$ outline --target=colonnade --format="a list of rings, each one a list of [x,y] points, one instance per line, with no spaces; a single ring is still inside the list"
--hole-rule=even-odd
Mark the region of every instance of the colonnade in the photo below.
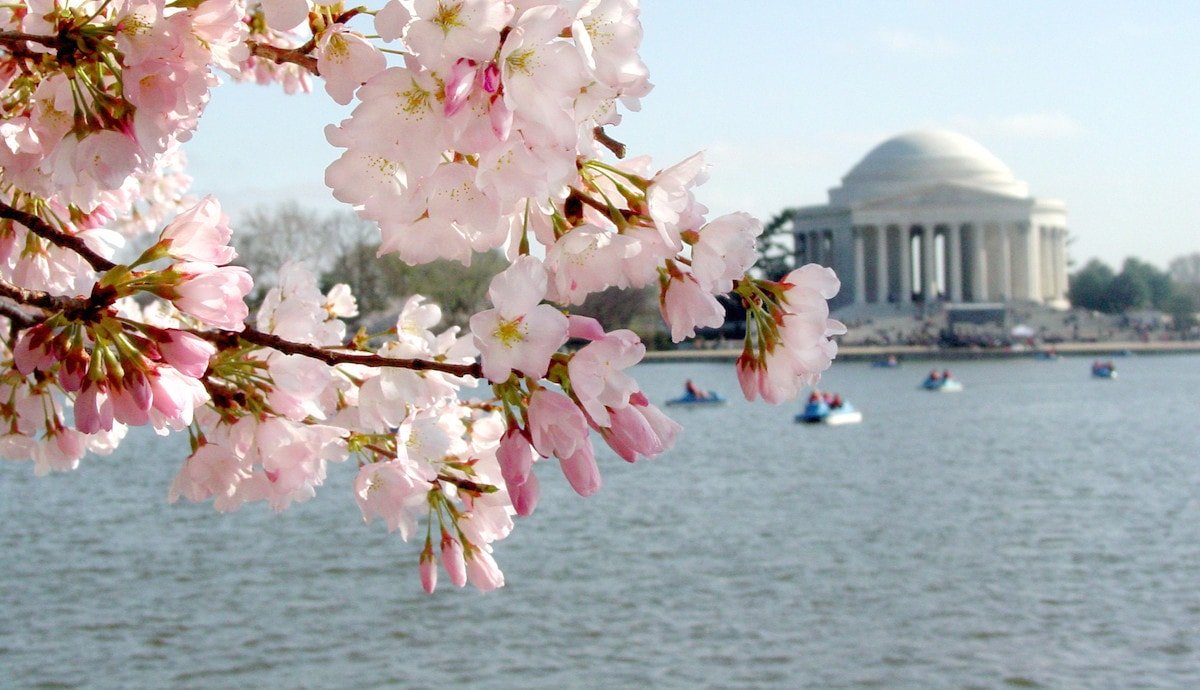
[[[852,262],[838,262],[839,270],[851,272],[853,303],[900,303],[941,300],[976,302],[1023,300],[1044,303],[1065,302],[1068,289],[1066,267],[1066,228],[1025,222],[988,222],[888,223],[852,226]],[[795,235],[797,259],[802,263],[835,264],[833,229],[802,231]]]

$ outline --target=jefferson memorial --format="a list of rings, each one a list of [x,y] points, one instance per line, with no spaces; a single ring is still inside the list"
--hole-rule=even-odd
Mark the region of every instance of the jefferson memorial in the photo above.
[[[899,135],[876,146],[842,178],[842,185],[829,190],[829,204],[795,209],[792,223],[797,265],[814,262],[833,268],[842,280],[842,290],[830,305],[834,308],[892,303],[897,306],[944,301],[956,303],[1022,302],[1067,308],[1066,209],[1063,201],[1031,197],[1026,183],[1016,179],[1008,167],[979,143],[954,131],[926,130]]]

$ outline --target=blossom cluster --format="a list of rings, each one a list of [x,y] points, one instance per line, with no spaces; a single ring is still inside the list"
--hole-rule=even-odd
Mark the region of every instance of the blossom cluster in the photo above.
[[[379,520],[405,540],[425,536],[418,560],[422,586],[433,592],[440,567],[453,585],[493,589],[504,582],[492,549],[540,500],[539,462],[554,460],[575,492],[588,497],[602,486],[594,439],[629,463],[663,454],[682,430],[642,393],[631,371],[647,351],[637,334],[570,313],[594,292],[657,286],[661,315],[675,343],[725,322],[722,294],[741,298],[751,322],[737,372],[748,399],[789,400],[830,365],[842,326],[829,318],[827,300],[839,290],[836,275],[819,265],[802,266],[778,282],[751,276],[761,222],[742,212],[711,218],[695,193],[708,175],[701,153],[664,169],[626,152],[607,132],[652,89],[639,50],[642,35],[637,0],[389,0],[377,8],[314,4],[306,0],[81,0],[20,0],[0,13],[0,307],[9,337],[0,349],[0,457],[33,460],[36,473],[74,469],[86,452],[111,452],[130,425],[188,434],[191,449],[169,491],[169,500],[211,501],[220,512],[261,501],[277,511],[316,495],[331,462],[354,462],[359,470],[352,490],[365,522]],[[379,229],[379,251],[414,265],[444,258],[469,264],[476,253],[501,251],[510,263],[489,284],[490,307],[470,316],[468,331],[442,330],[439,308],[414,295],[384,334],[348,333],[344,320],[358,314],[354,298],[343,284],[322,293],[306,267],[288,264],[249,324],[252,275],[233,263],[232,229],[216,198],[191,199],[181,146],[197,125],[219,73],[304,94],[318,75],[329,98],[354,108],[343,122],[326,126],[326,141],[341,152],[323,175],[334,196]]]

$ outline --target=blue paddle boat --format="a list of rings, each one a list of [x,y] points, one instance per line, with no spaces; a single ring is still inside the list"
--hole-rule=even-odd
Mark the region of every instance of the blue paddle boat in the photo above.
[[[685,385],[685,391],[682,396],[666,401],[666,404],[670,406],[711,406],[724,404],[727,400],[719,394],[713,391],[707,391],[699,389],[689,379]]]
[[[802,412],[796,415],[795,421],[811,424],[840,425],[858,423],[862,422],[863,418],[862,412],[858,410],[850,402],[842,401],[836,406],[831,405],[823,399],[819,398],[815,400],[810,399]]]
[[[1093,362],[1091,371],[1094,378],[1107,379],[1115,379],[1117,375],[1114,363],[1111,361],[1099,361]]]
[[[961,382],[951,376],[949,371],[941,372],[933,371],[921,384],[921,389],[937,392],[959,392],[963,390],[963,386]]]

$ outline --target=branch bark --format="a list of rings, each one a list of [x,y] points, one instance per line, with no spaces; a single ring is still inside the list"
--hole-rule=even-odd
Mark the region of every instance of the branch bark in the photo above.
[[[269,60],[278,64],[289,63],[296,64],[316,76],[320,76],[316,58],[307,54],[312,50],[313,46],[311,41],[298,48],[282,48],[253,41],[247,41],[247,45],[253,55]]]

